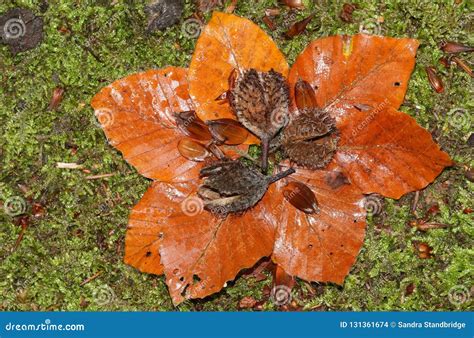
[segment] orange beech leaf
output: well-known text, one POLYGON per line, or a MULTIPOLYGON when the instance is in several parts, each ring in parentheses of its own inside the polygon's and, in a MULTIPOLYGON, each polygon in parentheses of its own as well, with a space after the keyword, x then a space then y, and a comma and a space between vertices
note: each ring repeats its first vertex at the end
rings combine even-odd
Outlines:
POLYGON ((273 195, 273 186, 256 207, 241 214, 231 215, 225 218, 220 218, 203 209, 203 202, 196 195, 198 180, 181 183, 169 183, 155 182, 132 213, 127 234, 127 243, 126 262, 141 269, 146 269, 153 256, 159 273, 159 261, 156 255, 159 241, 161 260, 169 289, 174 303, 178 304, 187 298, 202 298, 221 290, 226 282, 233 280, 242 269, 252 267, 260 258, 271 255, 274 239, 274 220, 271 212, 273 195))
MULTIPOLYGON (((198 40, 189 70, 190 88, 190 93, 195 102, 198 115, 204 120, 223 118, 235 118, 228 103, 223 104, 216 99, 229 89, 229 78, 235 69, 240 71, 253 68, 259 71, 268 71, 272 69, 286 77, 288 72, 288 65, 284 56, 273 41, 264 31, 251 21, 234 15, 215 12, 210 21, 202 32, 198 40)), ((252 142, 257 143, 256 139, 252 137, 252 142)))
POLYGON ((148 189, 137 205, 133 208, 129 218, 125 242, 125 253, 124 262, 136 268, 140 271, 159 275, 163 273, 163 267, 160 262, 159 248, 162 228, 162 225, 155 221, 161 217, 166 217, 170 212, 163 202, 161 191, 162 186, 158 183, 154 182, 148 189))
POLYGON ((363 193, 353 185, 342 185, 335 189, 331 188, 327 182, 327 178, 337 166, 333 163, 327 169, 314 171, 301 169, 297 169, 296 173, 283 180, 276 183, 277 193, 274 200, 275 210, 278 225, 273 254, 273 260, 289 274, 310 281, 333 282, 342 284, 351 267, 354 263, 364 240, 366 223, 365 219, 364 198, 363 193), (319 203, 319 212, 315 214, 309 214, 299 210, 290 204, 283 196, 285 185, 296 180, 308 186, 314 193, 319 203))
POLYGON ((338 35, 320 39, 313 41, 298 57, 289 74, 289 79, 292 95, 294 95, 294 85, 300 80, 306 81, 315 89, 316 99, 321 108, 325 108, 336 119, 356 109, 354 106, 360 104, 367 105, 375 108, 384 102, 397 110, 403 101, 406 92, 409 79, 415 64, 415 57, 419 41, 412 39, 401 39, 358 34, 353 36, 338 35))
POLYGON ((184 181, 197 177, 201 164, 189 160, 180 155, 177 145, 182 138, 187 137, 177 129, 173 113, 192 110, 194 106, 189 96, 188 89, 187 70, 182 68, 168 67, 160 70, 153 70, 128 76, 102 89, 93 99, 91 104, 95 111, 96 116, 105 132, 110 144, 122 152, 125 159, 143 175, 149 178, 162 181, 184 181))
POLYGON ((342 136, 334 159, 350 178, 351 183, 355 184, 365 193, 378 193, 388 197, 397 199, 408 192, 422 189, 434 180, 446 166, 453 165, 449 155, 440 150, 439 146, 433 142, 431 134, 426 130, 419 126, 413 118, 406 114, 389 107, 381 110, 353 113, 347 116, 338 123, 338 128, 342 136))
POLYGON ((414 119, 403 113, 395 111, 403 101, 410 75, 413 69, 418 41, 411 39, 399 39, 358 34, 354 36, 336 36, 320 39, 311 43, 297 59, 289 74, 290 88, 294 100, 295 88, 302 81, 309 83, 314 90, 318 105, 334 117, 341 137, 336 154, 337 163, 357 186, 365 193, 378 193, 388 197, 397 198, 408 192, 423 188, 437 177, 443 168, 452 164, 448 155, 440 150, 427 131, 417 125, 414 119))
POLYGON ((276 265, 274 270, 273 273, 273 278, 274 286, 280 286, 282 285, 287 287, 288 289, 287 290, 291 291, 295 285, 296 281, 294 277, 288 274, 281 266, 277 265, 276 265))

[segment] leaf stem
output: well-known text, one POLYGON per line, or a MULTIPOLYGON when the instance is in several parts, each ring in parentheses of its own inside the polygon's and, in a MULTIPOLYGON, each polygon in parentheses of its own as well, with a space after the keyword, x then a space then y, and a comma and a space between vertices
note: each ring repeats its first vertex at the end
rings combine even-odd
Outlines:
POLYGON ((291 168, 279 173, 270 178, 269 184, 271 184, 292 174, 295 173, 295 169, 293 168, 291 168))

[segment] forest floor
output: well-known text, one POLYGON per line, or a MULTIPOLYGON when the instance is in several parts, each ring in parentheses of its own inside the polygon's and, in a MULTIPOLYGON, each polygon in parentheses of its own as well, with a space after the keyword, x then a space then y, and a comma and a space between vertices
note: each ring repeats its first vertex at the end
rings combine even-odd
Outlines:
MULTIPOLYGON (((0 44, 0 132, 0 201, 26 201, 22 216, 0 211, 0 310, 136 310, 155 311, 238 310, 241 298, 248 296, 260 302, 269 299, 265 291, 271 283, 271 277, 261 281, 241 276, 219 293, 203 300, 187 301, 176 308, 172 305, 163 277, 144 274, 123 263, 124 239, 129 211, 139 200, 150 182, 125 163, 120 153, 107 144, 105 136, 95 120, 90 100, 103 86, 132 73, 168 65, 188 66, 197 39, 182 33, 183 21, 196 10, 191 2, 186 0, 185 13, 181 22, 161 32, 146 33, 146 16, 142 1, 68 0, 30 1, 1 0, 0 15, 13 7, 29 8, 44 19, 44 41, 34 49, 13 55, 7 46, 0 44), (65 89, 63 100, 55 111, 47 110, 53 91, 57 86, 65 89), (57 168, 57 162, 77 163, 87 170, 57 168), (88 175, 114 174, 110 177, 90 180, 88 175)), ((353 14, 353 23, 345 23, 339 17, 344 1, 307 0, 305 10, 291 13, 286 9, 277 21, 279 29, 270 32, 262 21, 265 9, 279 5, 276 0, 240 1, 234 13, 255 21, 271 35, 291 63, 311 40, 334 34, 354 34, 361 30, 388 36, 418 38, 421 43, 405 102, 401 109, 415 118, 454 159, 457 165, 444 171, 431 186, 420 192, 416 214, 430 221, 445 224, 445 228, 421 232, 409 225, 418 217, 410 211, 416 193, 411 193, 398 200, 385 199, 383 212, 369 220, 366 240, 356 263, 343 286, 298 282, 292 294, 296 304, 304 310, 472 310, 474 271, 473 183, 467 178, 467 171, 474 166, 472 146, 467 143, 472 131, 474 104, 472 79, 458 67, 445 68, 437 61, 442 55, 438 45, 443 39, 474 45, 474 8, 471 1, 421 0, 354 1, 359 7, 353 14), (291 22, 307 17, 311 12, 316 14, 306 33, 291 40, 283 39, 282 34, 291 22), (431 89, 423 67, 434 64, 443 76, 445 92, 439 95, 431 89), (432 248, 432 258, 421 259, 413 246, 420 241, 432 248)), ((278 310, 271 301, 262 304, 264 310, 278 310)), ((463 56, 472 66, 472 55, 463 56)))

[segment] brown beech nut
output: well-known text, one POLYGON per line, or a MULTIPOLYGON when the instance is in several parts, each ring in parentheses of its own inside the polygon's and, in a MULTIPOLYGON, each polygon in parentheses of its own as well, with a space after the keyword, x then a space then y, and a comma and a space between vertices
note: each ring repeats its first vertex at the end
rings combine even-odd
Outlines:
POLYGON ((438 93, 440 93, 444 92, 444 87, 443 83, 441 79, 437 74, 435 68, 431 66, 429 66, 425 68, 430 84, 434 90, 438 93))
POLYGON ((190 137, 194 139, 204 141, 212 139, 212 136, 206 124, 196 115, 195 111, 186 111, 179 113, 175 114, 175 118, 177 126, 181 132, 190 137))
POLYGON ((286 200, 296 208, 301 211, 308 214, 317 213, 319 210, 318 203, 314 193, 308 186, 300 182, 292 181, 286 185, 283 189, 283 194, 286 200))
POLYGON ((234 145, 238 145, 244 143, 248 137, 249 133, 238 121, 231 119, 224 118, 222 119, 207 121, 207 123, 209 130, 216 141, 221 144, 234 145))
POLYGON ((472 52, 474 51, 474 47, 464 45, 456 42, 448 41, 444 41, 440 43, 440 48, 443 52, 451 54, 466 52, 472 52))
POLYGON ((181 155, 189 160, 197 162, 201 162, 205 160, 211 153, 201 144, 189 138, 182 138, 178 143, 178 150, 181 155))
POLYGON ((281 2, 285 5, 291 8, 300 9, 304 9, 304 7, 303 0, 282 0, 281 2))

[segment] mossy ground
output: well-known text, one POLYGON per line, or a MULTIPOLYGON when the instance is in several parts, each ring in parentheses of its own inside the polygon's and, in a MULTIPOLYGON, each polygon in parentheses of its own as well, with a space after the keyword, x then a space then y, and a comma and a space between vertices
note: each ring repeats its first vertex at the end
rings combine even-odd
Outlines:
MULTIPOLYGON (((30 206, 25 214, 31 213, 31 203, 35 201, 45 206, 46 214, 38 219, 30 215, 30 224, 18 248, 11 251, 21 230, 16 219, 0 212, 0 310, 174 310, 163 278, 138 272, 122 262, 124 238, 129 210, 141 197, 149 182, 126 164, 120 154, 106 143, 105 136, 94 120, 89 101, 100 88, 128 74, 169 65, 188 66, 196 40, 182 34, 182 22, 164 32, 145 34, 146 21, 143 4, 139 1, 50 0, 47 8, 43 5, 46 1, 17 1, 3 0, 0 4, 0 13, 17 6, 29 8, 44 18, 45 41, 36 49, 13 56, 5 45, 0 47, 0 131, 0 156, 1 160, 0 193, 4 200, 11 196, 22 196, 30 206), (56 162, 76 162, 91 170, 92 174, 116 173, 112 178, 88 181, 83 171, 56 168, 56 162), (64 99, 57 112, 46 111, 53 89, 58 86, 66 88, 64 99), (81 287, 81 282, 101 271, 98 277, 81 287)), ((474 45, 474 9, 470 1, 413 0, 355 1, 360 8, 354 12, 354 23, 348 24, 338 19, 343 1, 307 1, 307 9, 297 14, 300 19, 314 12, 316 16, 307 33, 290 41, 281 38, 282 29, 271 33, 291 63, 310 40, 327 35, 357 33, 361 27, 389 36, 418 38, 421 42, 417 63, 402 110, 415 117, 422 126, 434 132, 435 138, 459 165, 446 171, 421 194, 418 212, 421 216, 433 202, 439 203, 441 212, 432 217, 433 221, 449 224, 449 228, 419 232, 407 225, 414 217, 410 211, 413 193, 398 201, 386 200, 383 213, 370 221, 366 240, 357 262, 343 287, 313 283, 311 287, 300 281, 293 294, 295 300, 306 309, 353 310, 464 310, 472 308, 472 299, 460 304, 450 302, 448 295, 456 285, 470 291, 474 281, 473 216, 462 211, 472 206, 472 184, 464 176, 464 168, 473 166, 472 149, 465 143, 472 129, 472 113, 474 108, 472 79, 458 68, 440 69, 446 85, 445 93, 437 94, 430 88, 423 67, 437 62, 441 54, 436 45, 444 38, 474 45), (413 247, 412 241, 424 241, 433 248, 433 259, 419 259, 413 247), (460 121, 453 123, 449 113, 455 108, 464 108, 460 121), (384 23, 376 23, 381 16, 384 23)), ((258 300, 262 298, 262 288, 271 281, 256 282, 251 278, 239 278, 220 293, 205 300, 184 302, 176 310, 234 310, 243 296, 251 296, 258 300)), ((236 13, 253 20, 266 29, 261 20, 265 9, 277 5, 277 0, 240 1, 236 13)), ((187 0, 185 18, 193 13, 193 5, 187 0)), ((277 309, 268 301, 264 308, 277 309)), ((284 25, 285 13, 277 24, 284 25)))

